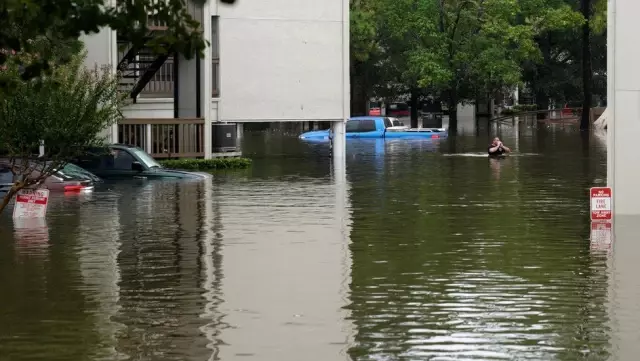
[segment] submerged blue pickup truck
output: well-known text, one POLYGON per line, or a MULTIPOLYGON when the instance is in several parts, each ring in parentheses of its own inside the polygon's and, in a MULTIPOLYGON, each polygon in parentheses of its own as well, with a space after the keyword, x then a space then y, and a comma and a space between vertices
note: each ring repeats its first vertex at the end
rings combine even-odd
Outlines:
MULTIPOLYGON (((354 117, 348 120, 346 124, 346 139, 363 138, 371 139, 376 138, 385 138, 396 139, 400 138, 413 139, 437 139, 446 138, 448 134, 447 130, 443 128, 417 128, 395 127, 390 118, 381 116, 364 116, 360 117, 354 117)), ((331 136, 330 130, 323 130, 319 131, 312 131, 304 133, 299 136, 300 140, 315 141, 329 140, 331 136)))

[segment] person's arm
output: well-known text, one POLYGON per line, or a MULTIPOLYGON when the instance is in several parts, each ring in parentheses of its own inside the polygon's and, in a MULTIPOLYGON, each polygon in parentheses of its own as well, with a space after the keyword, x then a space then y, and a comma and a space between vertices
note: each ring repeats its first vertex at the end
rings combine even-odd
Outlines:
POLYGON ((493 147, 489 147, 489 153, 493 153, 497 151, 500 147, 500 144, 497 145, 493 147))
POLYGON ((504 150, 509 153, 510 151, 511 153, 511 149, 506 146, 502 144, 503 145, 501 145, 504 150))

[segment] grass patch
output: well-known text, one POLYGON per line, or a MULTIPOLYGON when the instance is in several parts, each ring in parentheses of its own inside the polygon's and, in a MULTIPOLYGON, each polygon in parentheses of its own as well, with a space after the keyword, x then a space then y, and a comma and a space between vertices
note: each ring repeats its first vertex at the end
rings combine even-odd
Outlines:
POLYGON ((225 158, 203 159, 183 158, 185 159, 173 159, 161 160, 158 162, 165 167, 171 169, 191 170, 198 171, 207 171, 225 169, 245 169, 251 166, 251 159, 245 158, 225 158))

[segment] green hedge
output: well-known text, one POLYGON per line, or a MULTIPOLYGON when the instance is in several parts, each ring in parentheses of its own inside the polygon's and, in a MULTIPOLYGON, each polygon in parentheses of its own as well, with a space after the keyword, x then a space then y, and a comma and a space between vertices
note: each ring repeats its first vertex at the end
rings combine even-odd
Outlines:
POLYGON ((203 159, 192 159, 186 158, 184 159, 175 159, 161 160, 159 161, 164 167, 172 169, 193 170, 207 171, 221 169, 244 169, 250 167, 252 162, 251 159, 245 158, 225 158, 203 159))
POLYGON ((537 105, 535 104, 519 104, 513 106, 513 110, 517 112, 532 111, 538 110, 537 109, 537 105))

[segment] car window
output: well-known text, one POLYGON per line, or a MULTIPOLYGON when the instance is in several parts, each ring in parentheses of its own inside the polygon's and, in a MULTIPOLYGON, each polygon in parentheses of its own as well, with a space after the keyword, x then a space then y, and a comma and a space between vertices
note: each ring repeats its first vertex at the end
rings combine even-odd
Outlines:
POLYGON ((75 164, 69 163, 62 168, 61 172, 75 178, 93 180, 100 180, 98 177, 80 167, 76 166, 75 164))
POLYGON ((359 131, 362 132, 366 132, 375 131, 376 129, 375 121, 374 120, 370 120, 366 119, 368 120, 361 120, 359 126, 359 131))
POLYGON ((393 122, 389 118, 385 117, 384 120, 385 128, 388 128, 393 126, 393 122))
POLYGON ((393 126, 404 126, 404 123, 398 120, 393 120, 392 122, 393 126))
POLYGON ((109 162, 113 170, 132 170, 132 165, 135 160, 133 156, 127 151, 122 149, 113 149, 110 156, 113 160, 113 164, 109 162))
POLYGON ((106 158, 106 152, 97 153, 93 152, 87 152, 74 161, 75 163, 80 164, 81 168, 88 169, 92 169, 94 170, 103 168, 103 164, 106 158))
POLYGON ((354 132, 358 132, 359 130, 359 121, 353 120, 349 120, 351 121, 347 121, 346 126, 346 132, 349 133, 354 132))
POLYGON ((142 164, 148 168, 161 168, 162 166, 150 155, 142 149, 137 147, 131 149, 134 154, 135 154, 142 164))

